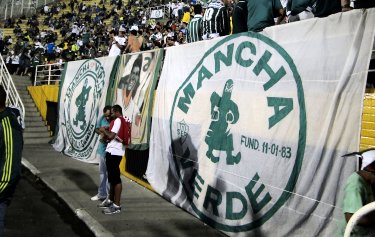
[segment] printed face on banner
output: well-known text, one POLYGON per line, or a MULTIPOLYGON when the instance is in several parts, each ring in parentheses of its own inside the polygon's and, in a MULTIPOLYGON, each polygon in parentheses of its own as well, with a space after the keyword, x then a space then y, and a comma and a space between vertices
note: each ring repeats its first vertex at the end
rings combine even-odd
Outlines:
POLYGON ((306 116, 302 83, 297 69, 287 52, 273 41, 262 35, 250 33, 230 36, 220 41, 209 50, 205 54, 176 92, 170 119, 170 128, 175 165, 182 185, 191 205, 193 212, 206 222, 224 231, 246 231, 259 227, 272 217, 276 212, 288 199, 296 184, 303 159, 306 140, 306 116))
POLYGON ((66 133, 70 146, 69 150, 65 152, 71 156, 78 158, 89 157, 93 150, 93 145, 92 141, 95 137, 95 122, 97 121, 98 113, 98 104, 99 104, 105 82, 105 73, 104 68, 99 61, 92 59, 93 60, 88 60, 83 63, 78 70, 66 91, 66 95, 64 98, 64 113, 66 124, 66 133))
POLYGON ((124 65, 124 71, 122 76, 118 81, 116 93, 116 103, 122 106, 124 116, 128 117, 132 122, 132 141, 139 139, 142 135, 141 125, 146 121, 142 117, 143 113, 147 106, 144 106, 145 96, 148 92, 150 83, 152 83, 156 62, 155 57, 157 57, 157 51, 129 55, 125 56, 124 65))

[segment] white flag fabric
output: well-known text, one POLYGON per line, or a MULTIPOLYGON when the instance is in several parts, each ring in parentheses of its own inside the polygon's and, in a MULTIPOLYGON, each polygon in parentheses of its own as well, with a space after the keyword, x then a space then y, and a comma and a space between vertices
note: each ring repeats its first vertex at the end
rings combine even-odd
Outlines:
POLYGON ((346 153, 359 150, 359 142, 362 106, 368 66, 374 37, 375 21, 375 9, 359 10, 268 28, 260 34, 250 32, 174 47, 168 48, 156 94, 150 144, 150 154, 147 172, 147 179, 156 191, 174 204, 183 208, 209 224, 231 236, 331 236, 337 232, 337 224, 343 217, 340 207, 342 190, 345 180, 355 169, 355 159, 340 157, 346 153))
POLYGON ((68 62, 60 87, 58 132, 55 142, 53 146, 56 150, 81 161, 92 163, 97 163, 96 152, 99 142, 99 138, 95 131, 96 122, 103 115, 102 111, 105 105, 108 86, 113 73, 116 57, 102 57, 102 58, 68 62))

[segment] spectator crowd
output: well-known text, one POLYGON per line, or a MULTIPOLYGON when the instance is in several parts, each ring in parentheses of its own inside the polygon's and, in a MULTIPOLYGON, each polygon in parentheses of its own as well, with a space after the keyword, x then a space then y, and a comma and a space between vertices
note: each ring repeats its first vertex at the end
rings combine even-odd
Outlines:
POLYGON ((170 2, 162 1, 152 1, 130 0, 125 5, 124 0, 98 0, 98 3, 86 2, 82 0, 68 0, 64 1, 56 1, 39 9, 36 14, 29 17, 23 16, 17 19, 8 19, 1 23, 4 28, 13 28, 15 43, 11 37, 0 37, 0 52, 4 58, 11 74, 23 75, 33 73, 35 65, 69 61, 135 52, 157 48, 168 47, 202 40, 206 40, 225 35, 247 31, 259 32, 265 28, 277 24, 282 24, 314 17, 324 17, 334 13, 349 10, 353 7, 372 7, 373 2, 364 0, 355 2, 357 6, 348 0, 316 1, 312 6, 300 4, 303 2, 312 2, 301 0, 270 0, 264 4, 254 0, 214 0, 201 2, 197 0, 188 1, 174 0, 170 2), (158 6, 166 6, 167 10, 163 19, 151 19, 148 10, 158 6), (27 30, 23 30, 19 25, 26 22, 27 30), (369 5, 358 4, 369 2, 369 5), (108 26, 106 22, 112 22, 108 26))

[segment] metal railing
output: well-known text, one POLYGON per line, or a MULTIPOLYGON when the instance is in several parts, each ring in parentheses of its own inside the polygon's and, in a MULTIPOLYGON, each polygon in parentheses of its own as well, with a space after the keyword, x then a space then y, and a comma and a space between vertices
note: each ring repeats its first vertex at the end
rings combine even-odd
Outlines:
POLYGON ((54 2, 54 0, 0 0, 0 19, 15 18, 16 18, 24 14, 26 15, 30 15, 35 13, 37 8, 41 7, 46 4, 48 4, 54 2))
POLYGON ((0 54, 0 83, 4 88, 7 94, 6 105, 15 107, 19 109, 22 117, 22 121, 26 121, 24 119, 25 113, 25 109, 23 103, 15 86, 13 82, 13 80, 6 66, 2 56, 0 54))
POLYGON ((358 211, 354 213, 347 224, 344 235, 344 237, 350 237, 353 229, 360 219, 370 213, 374 212, 375 210, 375 202, 372 202, 368 204, 359 209, 358 211))
POLYGON ((64 63, 53 63, 55 64, 50 64, 40 65, 36 66, 35 71, 35 75, 34 86, 40 85, 44 85, 57 84, 60 82, 61 78, 64 68, 64 63))

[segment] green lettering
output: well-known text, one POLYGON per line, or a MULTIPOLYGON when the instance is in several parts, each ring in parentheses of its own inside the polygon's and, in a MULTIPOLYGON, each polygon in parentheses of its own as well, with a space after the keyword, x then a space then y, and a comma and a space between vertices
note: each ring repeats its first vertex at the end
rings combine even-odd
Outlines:
MULTIPOLYGON (((237 63, 242 66, 245 67, 249 67, 253 62, 254 61, 249 58, 250 59, 244 59, 242 53, 245 48, 251 49, 250 50, 251 54, 256 55, 256 48, 253 43, 246 41, 244 42, 243 42, 238 46, 235 57, 237 63)), ((248 55, 247 53, 246 55, 248 55)))
POLYGON ((216 73, 220 71, 220 61, 224 63, 226 66, 230 66, 232 64, 232 60, 234 44, 233 43, 227 46, 227 53, 226 57, 221 51, 219 51, 214 54, 215 66, 215 73, 216 73))
POLYGON ((218 207, 221 203, 222 201, 222 197, 220 192, 216 189, 208 185, 203 207, 207 210, 211 204, 212 211, 214 215, 219 216, 218 207))
POLYGON ((261 184, 258 190, 257 190, 254 194, 252 190, 259 179, 259 176, 257 172, 249 183, 245 188, 247 194, 250 202, 250 204, 252 207, 253 213, 256 214, 263 208, 264 208, 271 199, 271 197, 269 193, 267 192, 264 197, 260 202, 257 202, 257 199, 265 188, 264 184, 261 184))
POLYGON ((191 83, 190 83, 184 88, 183 93, 184 91, 184 97, 180 97, 178 103, 178 108, 182 110, 185 113, 187 113, 189 109, 189 108, 187 105, 187 104, 190 105, 191 101, 195 95, 195 91, 191 83))
POLYGON ((206 67, 202 66, 199 71, 198 73, 198 77, 197 90, 202 86, 202 81, 205 79, 210 79, 213 75, 206 67))
POLYGON ((247 211, 247 202, 245 198, 241 193, 237 192, 227 192, 227 198, 226 215, 226 219, 233 220, 237 220, 242 219, 245 215, 247 211), (233 200, 235 199, 239 200, 242 204, 242 209, 238 212, 233 212, 233 200))
POLYGON ((267 49, 260 59, 255 67, 254 66, 253 72, 258 76, 262 70, 266 70, 264 71, 270 76, 270 80, 263 85, 264 90, 266 91, 277 83, 282 77, 286 75, 286 71, 285 71, 284 67, 279 68, 279 70, 275 73, 272 68, 268 65, 268 63, 272 55, 267 49))
POLYGON ((274 109, 274 115, 273 115, 268 119, 269 125, 269 129, 271 128, 279 122, 291 112, 293 108, 293 99, 291 98, 270 97, 269 97, 267 97, 267 102, 269 107, 273 107, 274 109), (279 108, 282 107, 281 109, 279 108))

